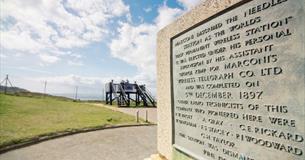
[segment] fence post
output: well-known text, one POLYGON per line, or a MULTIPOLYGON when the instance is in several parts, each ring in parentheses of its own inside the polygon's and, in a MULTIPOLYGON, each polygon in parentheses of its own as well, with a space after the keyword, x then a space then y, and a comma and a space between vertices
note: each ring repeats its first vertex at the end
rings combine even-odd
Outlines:
POLYGON ((139 111, 137 111, 136 114, 136 120, 138 124, 139 122, 139 111))
POLYGON ((148 110, 146 110, 146 116, 145 114, 146 118, 145 121, 148 122, 148 110))

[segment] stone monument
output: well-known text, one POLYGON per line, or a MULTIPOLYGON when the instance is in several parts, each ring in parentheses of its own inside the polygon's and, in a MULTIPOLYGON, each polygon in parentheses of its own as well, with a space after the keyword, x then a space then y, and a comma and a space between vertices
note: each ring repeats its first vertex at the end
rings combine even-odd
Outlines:
POLYGON ((157 46, 157 64, 158 134, 158 153, 169 159, 231 160, 305 160, 305 154, 305 77, 305 34, 305 23, 304 0, 207 0, 163 29, 158 33, 157 46))

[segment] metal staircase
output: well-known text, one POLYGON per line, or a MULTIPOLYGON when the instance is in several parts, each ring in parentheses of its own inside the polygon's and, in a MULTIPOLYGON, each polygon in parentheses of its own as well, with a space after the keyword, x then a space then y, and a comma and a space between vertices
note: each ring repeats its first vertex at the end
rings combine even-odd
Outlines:
POLYGON ((151 95, 146 89, 142 89, 141 86, 140 86, 136 84, 135 84, 137 89, 139 93, 139 95, 142 99, 144 103, 145 106, 148 106, 149 101, 152 105, 153 106, 155 106, 155 102, 153 97, 151 95))
POLYGON ((112 91, 115 91, 111 93, 115 94, 114 95, 114 99, 118 99, 118 95, 112 82, 111 84, 110 82, 112 91))
POLYGON ((125 94, 125 90, 123 88, 121 84, 118 84, 119 89, 121 94, 120 93, 118 104, 121 106, 129 106, 130 105, 130 101, 127 99, 129 99, 126 93, 125 94))

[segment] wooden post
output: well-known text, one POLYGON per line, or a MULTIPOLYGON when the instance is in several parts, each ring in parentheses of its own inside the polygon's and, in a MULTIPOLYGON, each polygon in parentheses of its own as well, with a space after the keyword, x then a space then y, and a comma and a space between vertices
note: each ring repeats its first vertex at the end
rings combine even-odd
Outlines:
POLYGON ((136 114, 136 122, 139 123, 139 111, 137 111, 136 114))
POLYGON ((148 110, 146 110, 146 117, 145 121, 148 122, 148 110))

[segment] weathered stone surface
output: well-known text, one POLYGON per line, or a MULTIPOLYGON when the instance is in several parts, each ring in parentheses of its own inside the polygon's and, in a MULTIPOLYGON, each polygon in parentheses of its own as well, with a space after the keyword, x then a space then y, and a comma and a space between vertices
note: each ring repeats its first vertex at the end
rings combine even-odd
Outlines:
POLYGON ((304 137, 305 133, 304 96, 305 74, 304 53, 304 0, 256 0, 254 1, 209 1, 199 6, 175 22, 159 32, 158 37, 158 121, 158 152, 170 159, 172 155, 172 138, 176 148, 198 159, 253 159, 257 160, 278 159, 304 159, 304 137), (169 67, 172 67, 173 113, 171 109, 170 73, 169 67), (212 18, 204 20, 221 11, 223 12, 212 18), (233 8, 223 11, 223 9, 233 5, 233 8), (172 127, 171 116, 174 123, 172 127), (172 50, 172 58, 169 57, 172 50), (202 22, 195 26, 198 22, 202 22))

